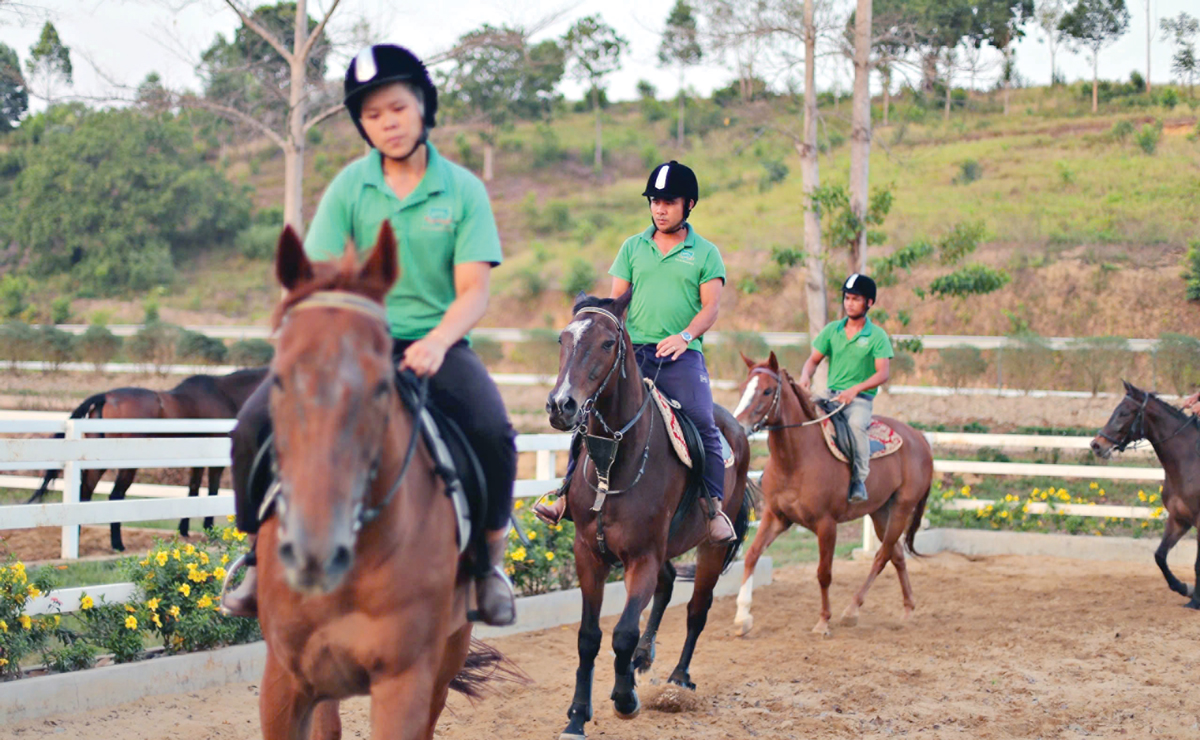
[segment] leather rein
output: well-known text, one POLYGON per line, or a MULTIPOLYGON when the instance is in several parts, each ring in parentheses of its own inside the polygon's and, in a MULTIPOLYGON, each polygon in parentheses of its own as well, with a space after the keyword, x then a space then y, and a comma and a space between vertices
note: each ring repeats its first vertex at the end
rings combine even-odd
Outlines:
POLYGON ((792 428, 806 427, 820 423, 834 416, 845 408, 847 404, 842 404, 836 409, 822 416, 805 422, 792 424, 778 424, 774 425, 768 424, 768 420, 774 415, 779 408, 782 394, 783 380, 781 375, 765 367, 753 369, 750 374, 764 374, 776 381, 776 385, 771 404, 767 411, 750 429, 750 433, 754 434, 763 431, 774 431, 792 428))

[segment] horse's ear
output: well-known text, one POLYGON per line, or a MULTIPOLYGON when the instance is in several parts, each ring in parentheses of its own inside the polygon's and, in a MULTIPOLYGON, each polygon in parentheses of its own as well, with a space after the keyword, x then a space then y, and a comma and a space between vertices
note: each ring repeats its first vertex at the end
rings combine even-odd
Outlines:
POLYGON ((779 365, 778 360, 774 351, 771 351, 768 360, 768 364, 772 371, 778 373, 780 368, 779 369, 779 365))
POLYGON ((286 290, 290 291, 303 282, 311 280, 314 274, 312 264, 305 254, 301 240, 291 225, 286 225, 283 230, 278 243, 276 257, 276 274, 280 283, 286 290))
POLYGON ((754 360, 746 356, 745 353, 739 350, 739 354, 742 360, 746 365, 749 369, 753 369, 758 363, 754 360))
POLYGON ((616 298, 611 308, 614 314, 620 318, 624 319, 625 314, 631 301, 633 293, 633 288, 631 284, 630 286, 620 297, 616 298))
POLYGON ((391 289, 398 277, 398 251, 394 233, 389 219, 384 219, 381 225, 377 239, 374 247, 360 268, 358 275, 360 280, 367 281, 382 286, 383 294, 377 297, 381 298, 391 289))
POLYGON ((588 294, 584 291, 580 290, 573 300, 572 309, 572 314, 578 311, 578 307, 582 304, 581 303, 589 298, 588 294))

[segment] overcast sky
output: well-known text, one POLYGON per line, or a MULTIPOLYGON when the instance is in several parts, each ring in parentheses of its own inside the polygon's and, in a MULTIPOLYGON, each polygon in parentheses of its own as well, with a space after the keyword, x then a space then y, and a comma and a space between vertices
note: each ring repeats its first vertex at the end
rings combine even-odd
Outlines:
MULTIPOLYGON (((101 97, 110 90, 105 77, 133 87, 151 71, 158 72, 169 86, 197 86, 193 62, 218 33, 229 34, 239 25, 236 16, 219 0, 22 0, 40 9, 54 22, 63 41, 71 48, 75 67, 74 94, 101 97)), ((335 32, 347 37, 349 20, 367 18, 375 40, 404 44, 423 56, 447 49, 461 35, 486 22, 529 25, 558 11, 567 11, 536 38, 559 36, 579 17, 597 13, 630 41, 630 57, 622 70, 610 77, 610 99, 633 99, 638 79, 650 79, 664 96, 675 93, 678 85, 676 72, 659 68, 656 55, 663 23, 675 0, 585 0, 575 3, 546 0, 472 0, 406 2, 402 0, 343 0, 334 17, 342 22, 335 32)), ((1146 8, 1143 0, 1127 0, 1132 16, 1129 33, 1100 55, 1100 78, 1126 79, 1133 68, 1146 73, 1146 8)), ((1194 15, 1200 14, 1200 0, 1151 0, 1155 31, 1152 47, 1152 80, 1157 83, 1169 81, 1172 49, 1157 30, 1158 18, 1176 15, 1186 9, 1194 15)), ((1030 24, 1027 37, 1016 45, 1019 75, 1033 84, 1046 84, 1049 79, 1049 53, 1036 27, 1030 24)), ((15 21, 12 13, 0 13, 0 41, 15 49, 23 63, 40 30, 42 20, 15 21)), ((717 59, 688 71, 687 84, 704 94, 729 83, 734 74, 717 59)), ((848 90, 851 73, 844 61, 826 58, 819 63, 819 85, 848 90)), ((1083 55, 1062 50, 1057 63, 1069 81, 1091 77, 1090 61, 1083 55)), ((332 0, 309 0, 309 13, 317 17, 332 0)), ((768 75, 775 86, 783 88, 787 72, 770 70, 768 75)), ((568 80, 562 88, 568 97, 579 98, 582 88, 568 80)), ((983 75, 978 83, 981 88, 995 79, 995 71, 983 75)), ((330 65, 335 70, 344 64, 339 60, 330 65)))

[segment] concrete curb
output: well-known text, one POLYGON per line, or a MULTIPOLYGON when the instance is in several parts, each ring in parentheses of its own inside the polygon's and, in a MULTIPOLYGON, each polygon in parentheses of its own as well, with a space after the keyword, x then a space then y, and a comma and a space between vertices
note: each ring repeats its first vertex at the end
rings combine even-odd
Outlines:
MULTIPOLYGON (((1160 538, 1096 537, 1077 535, 959 529, 929 529, 918 532, 915 543, 919 552, 931 554, 946 551, 967 555, 1007 555, 1046 556, 1091 560, 1153 563, 1160 538)), ((1178 543, 1168 556, 1168 565, 1190 571, 1196 562, 1197 548, 1196 541, 1189 538, 1178 543)))
MULTIPOLYGON (((110 707, 151 696, 185 693, 228 684, 259 681, 265 666, 266 643, 257 642, 200 653, 155 658, 134 663, 109 666, 83 671, 30 678, 0 684, 0 717, 6 723, 70 714, 110 707)), ((475 635, 483 639, 540 630, 572 623, 579 619, 581 598, 578 588, 518 599, 519 623, 507 628, 476 627, 475 635)), ((625 600, 625 583, 618 582, 606 585, 602 616, 620 613, 625 600)), ((738 560, 719 581, 713 593, 718 597, 736 594, 740 586, 743 562, 738 560)), ((770 585, 772 578, 772 561, 764 556, 759 562, 755 575, 756 586, 770 585)), ((676 582, 670 606, 686 603, 695 589, 691 582, 676 582)))

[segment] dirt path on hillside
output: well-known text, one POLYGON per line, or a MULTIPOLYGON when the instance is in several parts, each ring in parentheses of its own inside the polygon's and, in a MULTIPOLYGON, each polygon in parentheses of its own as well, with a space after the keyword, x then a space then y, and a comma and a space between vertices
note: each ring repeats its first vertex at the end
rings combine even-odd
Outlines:
MULTIPOLYGON (((684 611, 679 607, 668 612, 660 639, 658 664, 639 683, 645 711, 634 721, 616 720, 607 697, 613 678, 609 648, 614 618, 604 619, 605 645, 598 662, 591 738, 615 737, 627 740, 769 738, 774 739, 919 737, 972 739, 1114 737, 1195 738, 1200 730, 1200 698, 1193 689, 1195 644, 1200 632, 1200 617, 1166 589, 1152 563, 1105 563, 1008 556, 975 561, 947 554, 914 564, 911 569, 918 610, 914 622, 901 624, 899 590, 890 570, 877 582, 857 627, 837 626, 830 640, 810 635, 818 596, 811 565, 780 570, 776 584, 755 592, 755 632, 743 639, 732 636, 733 598, 717 601, 691 668, 699 689, 692 694, 664 685, 684 637, 684 611)), ((575 626, 495 640, 493 644, 530 674, 532 686, 503 685, 474 707, 456 696, 439 724, 438 739, 512 738, 553 740, 565 724, 575 665, 575 626)), ((0 738, 54 737, 62 740, 194 738, 245 740, 258 737, 257 686, 244 683, 195 693, 152 698, 88 714, 24 723, 0 729, 0 738)), ((865 564, 837 562, 833 594, 837 614, 865 573, 865 564)), ((345 738, 368 737, 368 702, 359 698, 344 705, 345 738)))

